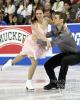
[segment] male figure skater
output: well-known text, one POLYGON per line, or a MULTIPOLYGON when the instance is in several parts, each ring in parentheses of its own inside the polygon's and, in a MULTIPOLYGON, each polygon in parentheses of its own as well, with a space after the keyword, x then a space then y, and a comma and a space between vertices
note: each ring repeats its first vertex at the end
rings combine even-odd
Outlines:
POLYGON ((56 55, 51 57, 44 65, 44 67, 48 76, 49 76, 50 82, 48 85, 44 86, 45 91, 46 90, 49 90, 53 88, 58 89, 56 88, 64 89, 65 87, 66 77, 69 66, 69 65, 73 65, 79 63, 80 61, 80 52, 78 49, 77 51, 77 46, 74 39, 73 39, 72 35, 68 30, 66 23, 65 25, 66 21, 66 15, 64 13, 56 12, 55 15, 55 19, 54 23, 55 27, 53 31, 52 29, 52 32, 47 34, 46 36, 49 37, 53 37, 52 40, 52 45, 57 44, 58 44, 59 47, 61 51, 62 52, 56 55), (58 79, 56 77, 54 70, 56 67, 60 66, 60 69, 58 79))

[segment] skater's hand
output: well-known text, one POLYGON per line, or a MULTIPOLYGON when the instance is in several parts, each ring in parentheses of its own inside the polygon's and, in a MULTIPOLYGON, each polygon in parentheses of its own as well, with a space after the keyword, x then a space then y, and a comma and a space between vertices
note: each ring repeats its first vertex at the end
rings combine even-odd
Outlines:
POLYGON ((50 41, 47 41, 47 50, 49 50, 51 46, 51 45, 50 41))
POLYGON ((37 41, 37 37, 36 34, 32 34, 32 39, 35 43, 37 41))

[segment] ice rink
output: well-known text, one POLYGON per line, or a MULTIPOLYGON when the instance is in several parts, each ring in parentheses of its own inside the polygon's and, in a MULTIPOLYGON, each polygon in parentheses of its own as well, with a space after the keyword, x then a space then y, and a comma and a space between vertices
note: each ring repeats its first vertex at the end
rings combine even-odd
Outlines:
MULTIPOLYGON (((0 100, 80 100, 80 66, 76 65, 77 66, 70 66, 68 71, 66 84, 66 88, 63 90, 53 90, 45 91, 43 88, 43 86, 47 84, 49 81, 48 77, 47 76, 43 67, 44 66, 38 66, 33 77, 33 84, 35 88, 35 90, 33 91, 27 91, 25 85, 27 78, 28 70, 29 66, 25 67, 26 66, 15 66, 12 68, 6 69, 8 70, 0 71, 0 100)), ((56 68, 56 75, 58 75, 59 68, 56 68)))

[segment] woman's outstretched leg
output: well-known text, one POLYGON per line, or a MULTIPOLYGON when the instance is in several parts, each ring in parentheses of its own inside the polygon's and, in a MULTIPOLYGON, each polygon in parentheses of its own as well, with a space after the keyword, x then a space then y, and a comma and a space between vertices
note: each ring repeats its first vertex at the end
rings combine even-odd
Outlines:
POLYGON ((13 59, 14 60, 10 59, 5 63, 1 69, 2 70, 6 69, 10 67, 12 67, 12 65, 14 65, 25 57, 27 55, 19 55, 17 56, 13 59))
POLYGON ((18 55, 12 60, 11 64, 14 65, 18 62, 20 61, 25 57, 27 57, 27 55, 18 55))

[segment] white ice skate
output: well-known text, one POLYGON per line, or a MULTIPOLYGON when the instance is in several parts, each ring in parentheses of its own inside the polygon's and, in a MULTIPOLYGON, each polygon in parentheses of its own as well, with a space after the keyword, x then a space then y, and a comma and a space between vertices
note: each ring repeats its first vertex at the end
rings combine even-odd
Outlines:
POLYGON ((11 59, 7 61, 6 64, 3 65, 1 69, 1 71, 6 69, 12 67, 12 62, 11 64, 12 60, 13 59, 11 59))
POLYGON ((34 90, 34 88, 33 88, 31 80, 27 80, 26 85, 26 90, 34 90))

